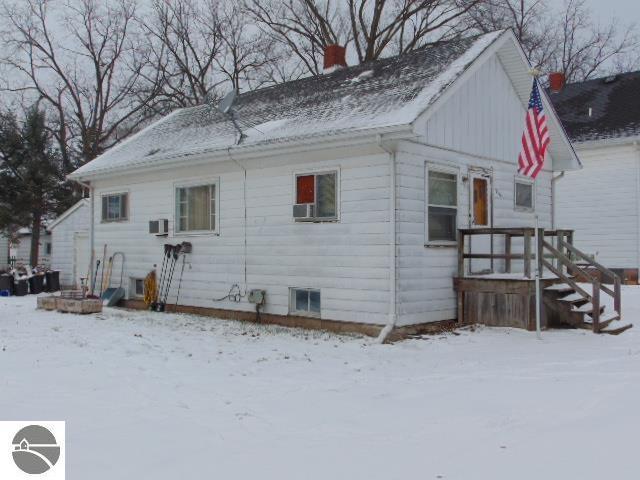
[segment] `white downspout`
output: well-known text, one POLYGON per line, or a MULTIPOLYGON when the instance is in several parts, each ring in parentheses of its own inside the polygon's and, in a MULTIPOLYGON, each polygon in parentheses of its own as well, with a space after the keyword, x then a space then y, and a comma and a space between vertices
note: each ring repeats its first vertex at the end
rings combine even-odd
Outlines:
POLYGON ((385 147, 381 135, 377 135, 376 139, 379 147, 389 154, 390 163, 389 168, 390 181, 389 188, 390 192, 389 207, 390 239, 389 237, 389 304, 388 320, 386 325, 381 331, 376 339, 376 343, 383 344, 395 327, 397 318, 396 291, 397 242, 396 231, 396 150, 385 147))
POLYGON ((557 201, 556 182, 565 176, 565 171, 563 171, 558 175, 554 177, 552 171, 551 188, 551 229, 554 230, 556 229, 556 205, 557 201))
POLYGON ((91 280, 94 276, 94 269, 95 253, 94 249, 95 237, 95 231, 94 226, 95 218, 95 202, 94 187, 90 184, 84 183, 78 180, 73 180, 77 183, 83 187, 89 189, 90 201, 90 256, 89 260, 90 272, 90 276, 87 280, 87 287, 90 287, 91 283, 91 280))

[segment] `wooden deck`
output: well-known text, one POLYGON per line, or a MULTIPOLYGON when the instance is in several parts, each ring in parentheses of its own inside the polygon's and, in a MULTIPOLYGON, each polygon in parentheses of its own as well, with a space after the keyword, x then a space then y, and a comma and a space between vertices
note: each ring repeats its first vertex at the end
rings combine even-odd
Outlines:
POLYGON ((536 231, 532 228, 479 228, 459 230, 458 259, 458 276, 453 280, 458 296, 458 321, 462 324, 479 324, 514 327, 535 330, 536 297, 535 292, 535 260, 541 275, 541 288, 543 292, 541 304, 541 324, 543 328, 559 326, 571 326, 591 329, 596 333, 618 333, 631 326, 608 328, 612 322, 621 319, 621 281, 619 276, 573 246, 573 230, 538 230, 538 242, 534 242, 536 231), (489 252, 473 252, 467 239, 474 236, 489 236, 489 252), (489 267, 487 274, 472 274, 469 263, 474 259, 486 261, 489 267), (613 298, 613 312, 605 314, 601 301, 602 293, 613 298), (521 239, 518 251, 514 251, 515 239, 521 239), (603 278, 611 284, 605 285, 603 278))

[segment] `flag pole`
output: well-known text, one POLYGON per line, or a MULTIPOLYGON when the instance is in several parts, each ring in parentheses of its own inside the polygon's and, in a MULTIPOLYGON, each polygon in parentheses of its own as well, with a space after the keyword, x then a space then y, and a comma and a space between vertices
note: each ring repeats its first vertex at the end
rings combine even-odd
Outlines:
POLYGON ((540 243, 539 234, 539 218, 537 213, 535 216, 535 231, 534 235, 535 241, 535 286, 536 308, 535 312, 536 316, 536 335, 539 340, 542 340, 541 331, 541 300, 540 277, 541 274, 540 269, 540 259, 539 257, 541 249, 539 247, 540 243))
MULTIPOLYGON (((536 305, 535 303, 536 326, 536 336, 538 340, 542 340, 541 331, 541 299, 540 276, 541 276, 540 267, 541 262, 539 257, 541 248, 539 248, 541 239, 539 237, 539 217, 537 213, 535 215, 535 230, 534 234, 535 248, 535 297, 536 305)), ((542 73, 539 69, 532 68, 529 73, 534 77, 534 82, 537 82, 538 78, 542 73)))

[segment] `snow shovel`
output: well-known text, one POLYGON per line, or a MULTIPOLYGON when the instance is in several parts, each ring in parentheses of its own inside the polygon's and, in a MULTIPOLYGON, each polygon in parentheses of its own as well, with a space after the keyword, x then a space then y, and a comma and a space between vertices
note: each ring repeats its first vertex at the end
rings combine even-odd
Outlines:
MULTIPOLYGON (((120 252, 115 252, 111 258, 111 266, 116 256, 121 256, 121 274, 120 283, 118 287, 110 287, 110 283, 107 287, 103 293, 102 296, 103 305, 110 307, 116 305, 120 300, 124 298, 125 294, 125 290, 122 286, 123 282, 124 267, 125 259, 124 253, 120 252)), ((109 275, 109 282, 111 277, 109 275)))

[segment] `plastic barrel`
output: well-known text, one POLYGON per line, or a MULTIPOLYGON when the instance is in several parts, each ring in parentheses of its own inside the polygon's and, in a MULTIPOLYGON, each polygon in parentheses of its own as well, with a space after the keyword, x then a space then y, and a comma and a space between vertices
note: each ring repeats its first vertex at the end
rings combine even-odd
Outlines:
POLYGON ((29 290, 29 283, 27 279, 22 279, 24 280, 18 280, 15 282, 15 286, 14 293, 16 296, 24 296, 28 294, 29 290))
POLYGON ((38 274, 33 276, 28 279, 29 287, 29 292, 32 294, 38 294, 44 292, 44 283, 45 275, 38 274))
POLYGON ((10 295, 12 295, 14 291, 14 279, 12 275, 5 274, 1 274, 3 275, 0 275, 0 291, 8 291, 10 295))
POLYGON ((45 273, 46 285, 46 292, 56 292, 60 290, 60 282, 59 278, 60 272, 58 271, 49 271, 45 273))

